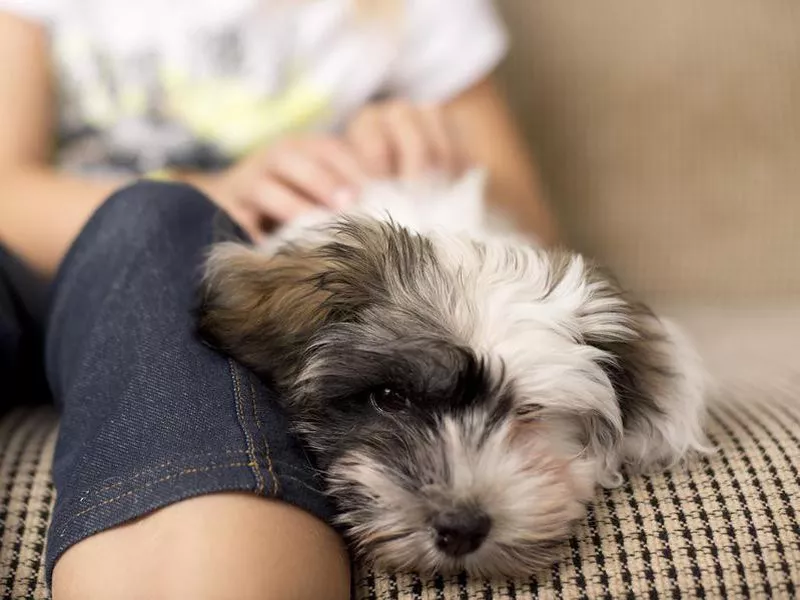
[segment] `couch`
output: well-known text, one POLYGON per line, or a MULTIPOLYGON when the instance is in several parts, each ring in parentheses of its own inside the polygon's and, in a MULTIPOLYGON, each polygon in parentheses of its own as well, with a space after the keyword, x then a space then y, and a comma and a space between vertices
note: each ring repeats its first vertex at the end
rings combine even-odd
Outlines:
MULTIPOLYGON (((559 563, 520 581, 484 581, 463 577, 422 579, 412 574, 385 574, 357 565, 354 574, 357 599, 492 600, 543 598, 792 598, 800 596, 800 298, 800 39, 800 8, 785 0, 643 3, 632 0, 607 0, 603 3, 573 3, 554 0, 500 0, 513 36, 512 55, 501 70, 501 80, 536 153, 548 194, 572 245, 612 266, 626 285, 683 325, 697 343, 716 381, 708 430, 718 452, 665 473, 627 478, 621 488, 599 491, 586 519, 561 549, 559 563)), ((0 420, 0 598, 46 598, 41 557, 54 494, 49 474, 58 421, 51 409, 21 409, 0 420)))

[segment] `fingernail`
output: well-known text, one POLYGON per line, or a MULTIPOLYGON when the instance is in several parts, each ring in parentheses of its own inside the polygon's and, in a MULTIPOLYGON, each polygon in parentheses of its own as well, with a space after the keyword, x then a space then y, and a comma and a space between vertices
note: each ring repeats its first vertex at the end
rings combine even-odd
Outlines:
POLYGON ((352 190, 344 188, 336 191, 331 198, 333 204, 336 208, 343 209, 352 206, 355 202, 355 194, 352 190))

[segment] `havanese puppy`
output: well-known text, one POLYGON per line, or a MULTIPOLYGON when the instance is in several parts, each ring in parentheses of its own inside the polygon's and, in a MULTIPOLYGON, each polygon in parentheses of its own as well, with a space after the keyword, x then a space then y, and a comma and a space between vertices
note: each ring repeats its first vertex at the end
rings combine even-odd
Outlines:
POLYGON ((576 253, 544 250, 485 210, 483 174, 475 170, 454 184, 377 182, 365 189, 359 206, 342 214, 315 213, 278 231, 261 247, 226 242, 212 248, 205 273, 200 329, 209 341, 277 386, 294 427, 314 453, 353 549, 382 568, 426 573, 463 571, 482 576, 526 575, 558 558, 555 543, 567 537, 599 486, 619 485, 623 468, 632 472, 672 465, 692 450, 706 450, 703 430, 705 377, 697 355, 676 329, 626 294, 612 278, 576 253))

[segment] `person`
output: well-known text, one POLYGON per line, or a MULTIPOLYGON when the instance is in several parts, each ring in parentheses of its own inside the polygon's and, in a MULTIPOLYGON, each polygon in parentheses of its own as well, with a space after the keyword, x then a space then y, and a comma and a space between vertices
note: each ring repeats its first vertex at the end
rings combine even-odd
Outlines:
POLYGON ((38 395, 36 358, 42 355, 49 388, 62 416, 53 469, 57 497, 47 542, 46 571, 55 600, 106 598, 343 598, 349 596, 349 562, 313 459, 292 434, 271 387, 197 339, 193 317, 200 265, 208 245, 220 239, 256 238, 318 204, 335 209, 354 203, 364 180, 380 177, 415 178, 431 171, 455 176, 473 163, 488 168, 490 200, 549 245, 558 239, 557 228, 542 196, 536 168, 492 74, 508 48, 507 36, 489 0, 137 0, 0 0, 0 248, 0 364, 18 396, 38 395), (44 322, 44 349, 35 342, 44 322))

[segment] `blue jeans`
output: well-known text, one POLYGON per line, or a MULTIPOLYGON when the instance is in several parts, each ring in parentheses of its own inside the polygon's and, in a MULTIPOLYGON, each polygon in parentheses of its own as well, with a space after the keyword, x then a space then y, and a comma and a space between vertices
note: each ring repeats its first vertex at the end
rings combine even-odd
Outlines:
POLYGON ((46 563, 49 581, 54 563, 67 548, 84 538, 183 499, 214 492, 241 491, 282 499, 327 520, 331 515, 317 471, 290 431, 272 390, 244 368, 204 344, 196 335, 194 310, 203 256, 211 242, 241 235, 229 219, 197 191, 182 185, 143 182, 116 193, 92 217, 67 255, 54 284, 45 348, 47 377, 62 417, 53 470, 57 498, 48 537, 46 563))

